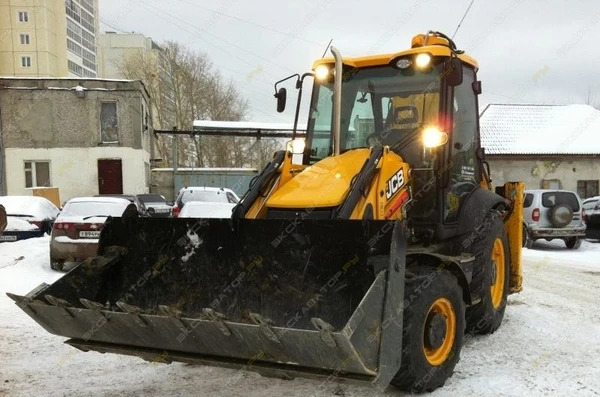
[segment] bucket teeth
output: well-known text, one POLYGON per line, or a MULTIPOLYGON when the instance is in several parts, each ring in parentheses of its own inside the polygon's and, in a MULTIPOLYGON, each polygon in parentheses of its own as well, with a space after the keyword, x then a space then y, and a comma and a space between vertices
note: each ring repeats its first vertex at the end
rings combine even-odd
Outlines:
POLYGON ((97 313, 102 317, 108 320, 109 318, 106 314, 101 311, 104 310, 108 310, 108 308, 100 303, 83 298, 80 298, 79 300, 83 306, 92 311, 97 313))
POLYGON ((67 301, 63 299, 55 297, 51 295, 48 294, 43 297, 52 305, 58 307, 63 309, 63 310, 69 317, 74 318, 74 316, 68 309, 72 307, 72 305, 67 301))
POLYGON ((272 320, 266 317, 261 316, 260 314, 254 313, 250 313, 249 316, 254 323, 259 326, 264 335, 270 340, 279 344, 280 343, 280 339, 271 326, 274 324, 272 320))
POLYGON ((136 321, 140 326, 145 328, 149 326, 148 325, 146 321, 139 315, 143 313, 143 311, 139 307, 132 305, 126 303, 122 301, 117 301, 116 304, 123 312, 133 315, 136 321))
POLYGON ((73 306, 67 301, 63 299, 55 297, 51 295, 45 295, 45 299, 53 305, 59 307, 64 308, 68 308, 73 306))
POLYGON ((332 334, 333 330, 332 325, 326 322, 319 318, 312 318, 311 321, 314 327, 320 332, 320 336, 323 341, 330 347, 334 348, 337 346, 334 338, 332 334))
POLYGON ((84 306, 89 309, 94 311, 107 310, 107 308, 103 304, 93 301, 84 298, 80 298, 79 300, 82 304, 84 306))
POLYGON ((181 321, 182 311, 175 308, 164 305, 159 305, 158 308, 159 313, 165 316, 170 317, 175 325, 181 330, 185 332, 187 328, 183 322, 181 321))
POLYGON ((143 313, 142 309, 136 306, 129 304, 126 303, 122 301, 117 301, 116 304, 123 312, 130 314, 138 314, 143 313))
POLYGON ((227 336, 231 336, 231 332, 227 326, 223 322, 226 318, 226 316, 210 308, 203 308, 202 311, 207 316, 209 320, 213 322, 222 333, 227 336))

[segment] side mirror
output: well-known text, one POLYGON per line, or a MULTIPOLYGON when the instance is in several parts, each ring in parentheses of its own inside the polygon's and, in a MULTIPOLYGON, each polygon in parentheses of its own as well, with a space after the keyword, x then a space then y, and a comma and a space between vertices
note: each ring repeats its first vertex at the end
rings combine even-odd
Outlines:
POLYGON ((174 202, 172 201, 167 201, 166 204, 168 206, 172 206, 170 207, 174 206, 174 202))
POLYGON ((445 63, 444 68, 444 72, 448 85, 453 87, 462 84, 463 80, 463 71, 462 66, 463 68, 462 62, 457 58, 449 58, 445 63))
POLYGON ((285 109, 287 97, 287 93, 286 88, 283 87, 278 90, 278 92, 274 95, 276 99, 277 97, 277 111, 278 113, 282 113, 285 109))

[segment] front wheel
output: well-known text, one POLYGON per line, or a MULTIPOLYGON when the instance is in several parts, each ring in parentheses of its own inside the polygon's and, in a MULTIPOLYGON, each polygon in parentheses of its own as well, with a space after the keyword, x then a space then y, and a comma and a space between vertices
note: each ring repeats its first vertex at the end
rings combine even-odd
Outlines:
POLYGON ((411 392, 431 391, 442 386, 451 375, 458 360, 462 346, 465 327, 465 306, 460 288, 455 277, 448 271, 425 267, 407 268, 404 302, 404 314, 401 367, 391 383, 400 389, 411 392))
POLYGON ((576 249, 580 248, 582 241, 582 239, 578 237, 573 237, 565 240, 566 247, 570 249, 576 249))

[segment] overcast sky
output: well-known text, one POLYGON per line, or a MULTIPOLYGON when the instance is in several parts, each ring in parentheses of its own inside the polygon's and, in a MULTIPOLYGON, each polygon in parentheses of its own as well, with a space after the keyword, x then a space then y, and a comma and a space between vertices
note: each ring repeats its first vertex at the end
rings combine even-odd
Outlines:
MULTIPOLYGON (((207 54, 223 75, 234 80, 251 104, 249 119, 253 121, 289 122, 293 120, 292 105, 282 114, 276 114, 272 83, 292 73, 309 71, 314 59, 321 57, 329 40, 346 56, 396 52, 409 48, 412 35, 435 29, 451 36, 472 0, 293 0, 100 0, 101 31, 117 29, 142 33, 156 41, 175 40, 207 54)), ((555 104, 585 102, 589 90, 600 105, 600 0, 475 0, 455 38, 457 46, 476 58, 480 66, 479 78, 483 85, 480 108, 489 103, 520 103, 555 104)))

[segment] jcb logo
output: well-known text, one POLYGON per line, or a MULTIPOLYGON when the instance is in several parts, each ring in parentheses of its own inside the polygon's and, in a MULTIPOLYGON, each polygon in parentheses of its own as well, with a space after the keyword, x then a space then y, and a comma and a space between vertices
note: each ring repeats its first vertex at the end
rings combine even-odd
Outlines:
POLYGON ((404 184, 404 173, 402 168, 396 172, 387 182, 386 191, 386 197, 388 200, 396 194, 404 184))

